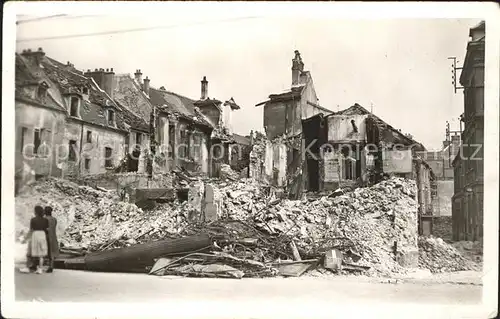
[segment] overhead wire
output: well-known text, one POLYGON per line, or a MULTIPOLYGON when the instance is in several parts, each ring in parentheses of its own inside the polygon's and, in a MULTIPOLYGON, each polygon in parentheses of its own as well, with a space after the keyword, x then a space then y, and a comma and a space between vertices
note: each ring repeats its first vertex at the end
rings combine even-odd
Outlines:
POLYGON ((137 28, 120 30, 113 30, 100 32, 90 33, 86 33, 71 35, 63 35, 47 37, 28 38, 22 39, 17 39, 16 42, 25 42, 45 40, 52 40, 83 37, 96 36, 136 32, 146 31, 160 29, 166 29, 180 27, 184 27, 198 25, 202 25, 212 23, 219 23, 243 20, 255 19, 260 17, 254 16, 250 17, 244 17, 228 19, 212 21, 197 22, 185 24, 177 24, 162 26, 158 26, 137 28))
POLYGON ((16 24, 20 24, 32 22, 38 21, 55 18, 59 17, 63 17, 67 15, 65 14, 59 14, 57 15, 53 15, 49 16, 41 17, 30 19, 16 21, 16 24))

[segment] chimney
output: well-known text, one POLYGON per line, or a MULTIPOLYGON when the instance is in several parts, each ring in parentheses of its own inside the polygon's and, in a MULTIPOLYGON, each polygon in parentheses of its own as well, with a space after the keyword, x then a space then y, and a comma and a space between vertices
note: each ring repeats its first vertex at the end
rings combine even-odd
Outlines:
POLYGON ((24 56, 37 66, 41 66, 41 62, 43 61, 43 57, 46 55, 41 47, 36 51, 31 51, 31 49, 29 49, 25 51, 22 52, 23 57, 24 56))
POLYGON ((87 70, 84 76, 92 78, 97 85, 109 95, 111 99, 114 99, 115 78, 115 74, 113 68, 109 69, 99 68, 98 70, 97 68, 93 71, 87 70))
POLYGON ((115 74, 113 70, 113 68, 109 69, 105 69, 107 70, 104 72, 104 82, 101 87, 110 97, 112 99, 114 99, 115 79, 115 74))
POLYGON ((133 74, 135 75, 135 79, 138 84, 142 84, 142 73, 140 69, 139 69, 133 74))
POLYGON ((484 36, 485 36, 485 22, 483 21, 481 21, 478 25, 470 29, 469 36, 471 41, 475 41, 479 39, 484 36))
POLYGON ((208 91, 208 81, 206 80, 206 76, 204 76, 201 82, 201 100, 203 100, 207 99, 208 91))
POLYGON ((143 91, 145 94, 149 96, 150 83, 150 79, 146 76, 146 78, 144 80, 143 87, 143 91))
POLYGON ((293 60, 292 58, 292 86, 294 85, 298 85, 299 83, 300 75, 304 68, 304 63, 303 63, 301 58, 300 53, 298 50, 294 50, 295 56, 293 60))

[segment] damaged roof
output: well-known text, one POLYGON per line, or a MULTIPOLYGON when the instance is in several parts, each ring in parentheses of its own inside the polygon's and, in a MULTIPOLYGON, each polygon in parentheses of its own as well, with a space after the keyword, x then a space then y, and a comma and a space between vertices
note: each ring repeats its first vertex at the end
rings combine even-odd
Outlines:
POLYGON ((234 100, 232 96, 229 100, 224 103, 224 105, 228 105, 230 106, 232 110, 239 110, 240 108, 240 107, 234 100))
MULTIPOLYGON (((106 110, 110 108, 117 109, 114 101, 102 90, 101 90, 93 80, 83 76, 82 72, 76 69, 72 66, 63 64, 53 59, 47 57, 43 60, 42 64, 48 77, 59 86, 62 95, 71 94, 78 92, 80 93, 82 88, 85 87, 88 89, 88 100, 81 99, 80 116, 81 120, 90 123, 108 127, 113 127, 108 124, 106 114, 106 110)), ((116 128, 123 130, 127 130, 127 125, 124 121, 121 112, 116 112, 115 115, 116 128)))
POLYGON ((420 143, 402 133, 375 115, 370 112, 359 104, 355 103, 354 105, 344 110, 333 113, 336 115, 370 115, 370 117, 374 119, 378 127, 385 131, 389 130, 392 134, 397 142, 401 142, 402 143, 419 145, 420 150, 426 150, 424 146, 420 143))
POLYGON ((63 98, 67 95, 75 95, 83 97, 83 88, 88 88, 88 100, 82 98, 79 111, 80 119, 85 122, 101 126, 122 130, 126 130, 127 126, 124 122, 120 112, 115 113, 115 122, 116 126, 109 125, 106 116, 106 110, 110 108, 116 108, 115 104, 106 93, 97 86, 94 81, 84 76, 82 72, 76 69, 70 64, 64 64, 46 56, 42 53, 39 66, 33 60, 22 55, 24 54, 16 54, 16 89, 18 97, 23 98, 28 98, 37 103, 50 106, 64 112, 68 113, 67 99, 63 98), (21 87, 27 85, 38 83, 45 82, 48 86, 47 93, 47 97, 43 99, 37 97, 27 96, 21 87))
POLYGON ((148 97, 145 95, 140 86, 129 74, 117 74, 115 78, 114 98, 116 103, 123 108, 125 118, 132 128, 143 131, 149 131, 149 121, 150 115, 153 109, 153 106, 148 97))
POLYGON ((195 105, 195 101, 191 99, 181 95, 161 89, 150 88, 149 94, 151 103, 159 107, 160 110, 169 113, 179 116, 185 119, 193 121, 195 123, 211 128, 215 128, 215 123, 211 123, 209 119, 201 113, 195 105))
POLYGON ((286 101, 297 98, 300 98, 305 88, 305 84, 301 84, 303 85, 292 86, 292 88, 282 93, 269 95, 269 100, 256 104, 256 106, 260 106, 265 104, 269 102, 275 102, 286 101))
POLYGON ((233 140, 238 144, 245 145, 249 145, 251 144, 250 137, 244 136, 234 133, 233 136, 233 140))

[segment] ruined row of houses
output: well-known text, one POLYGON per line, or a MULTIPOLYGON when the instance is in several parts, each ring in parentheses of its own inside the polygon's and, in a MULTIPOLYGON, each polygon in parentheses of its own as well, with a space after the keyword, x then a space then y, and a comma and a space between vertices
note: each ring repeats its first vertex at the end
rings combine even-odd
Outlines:
POLYGON ((268 100, 257 105, 263 108, 265 134, 247 137, 232 133, 231 115, 240 108, 232 97, 224 102, 208 97, 208 82, 204 76, 201 82, 201 97, 196 100, 168 91, 163 87, 155 88, 139 69, 132 75, 116 75, 112 69, 97 69, 85 72, 79 71, 70 63, 62 64, 46 56, 42 50, 26 51, 16 55, 16 169, 28 164, 39 176, 81 176, 123 171, 152 172, 165 173, 177 169, 219 177, 222 164, 227 164, 242 174, 272 185, 291 198, 299 198, 305 192, 331 191, 373 184, 390 175, 412 178, 417 181, 421 233, 431 233, 436 184, 436 176, 426 159, 424 146, 357 104, 336 113, 320 105, 310 72, 304 70, 304 64, 298 50, 292 60, 292 84, 290 90, 279 94, 271 94, 268 100))
POLYGON ((351 188, 376 183, 389 175, 393 175, 415 179, 418 186, 419 215, 420 233, 428 234, 432 232, 433 201, 435 196, 435 174, 423 155, 427 149, 408 134, 404 134, 358 104, 336 113, 319 105, 310 71, 304 71, 304 64, 299 52, 295 50, 295 56, 292 61, 292 82, 290 90, 279 94, 270 94, 269 99, 256 105, 263 108, 265 136, 259 145, 255 145, 250 156, 250 176, 283 188, 291 198, 300 198, 304 192, 331 191, 341 188, 351 188))
POLYGON ((231 114, 240 108, 232 97, 224 101, 208 97, 208 82, 205 76, 201 82, 201 98, 193 99, 169 91, 163 87, 155 88, 148 77, 143 78, 142 70, 136 70, 133 76, 126 74, 115 74, 112 68, 80 71, 69 62, 65 64, 48 57, 41 48, 35 51, 25 50, 16 56, 15 62, 16 152, 16 172, 21 172, 26 165, 37 176, 48 176, 78 177, 113 172, 168 172, 178 168, 217 177, 224 162, 236 169, 242 171, 248 158, 250 138, 233 133, 231 114))

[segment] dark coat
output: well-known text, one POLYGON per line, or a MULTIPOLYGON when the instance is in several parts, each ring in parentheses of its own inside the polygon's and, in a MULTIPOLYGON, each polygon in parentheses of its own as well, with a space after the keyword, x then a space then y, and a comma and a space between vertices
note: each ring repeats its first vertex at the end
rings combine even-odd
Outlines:
POLYGON ((49 224, 47 235, 48 242, 49 254, 52 258, 58 257, 59 255, 59 244, 57 238, 56 231, 57 223, 57 219, 52 216, 46 216, 47 219, 49 224))

